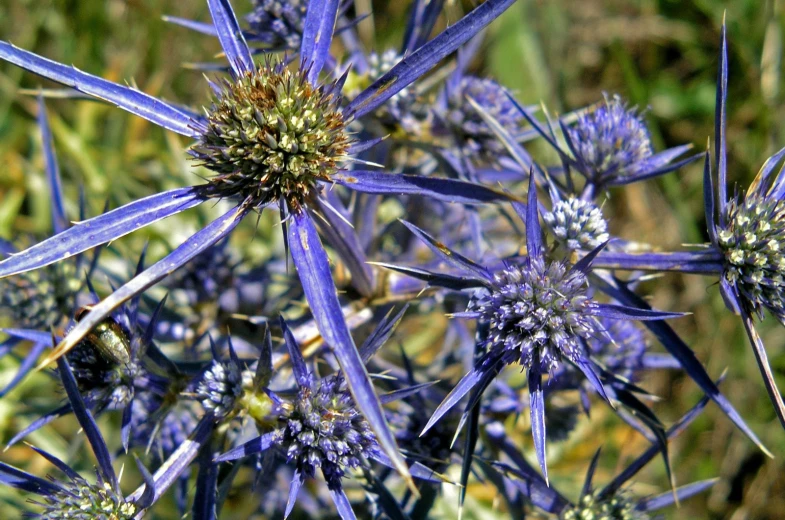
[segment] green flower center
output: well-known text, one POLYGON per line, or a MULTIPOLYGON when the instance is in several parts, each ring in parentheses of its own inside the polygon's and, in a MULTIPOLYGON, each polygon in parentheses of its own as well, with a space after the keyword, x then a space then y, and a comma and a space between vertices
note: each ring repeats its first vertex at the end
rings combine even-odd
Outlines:
POLYGON ((781 319, 785 317, 785 309, 782 304, 785 299, 785 210, 785 204, 778 200, 770 200, 754 195, 741 202, 731 201, 727 207, 726 228, 719 230, 718 243, 724 254, 726 263, 724 274, 726 280, 736 287, 747 304, 759 314, 765 306, 781 319))
POLYGON ((108 483, 101 485, 92 485, 81 478, 73 481, 67 490, 48 499, 50 503, 40 517, 45 520, 131 520, 138 514, 139 510, 135 504, 126 501, 123 497, 116 494, 108 483))
POLYGON ((331 85, 315 87, 307 80, 303 71, 292 72, 279 64, 267 64, 254 73, 250 73, 235 81, 224 80, 217 85, 221 91, 207 115, 206 130, 190 152, 201 164, 217 173, 211 180, 210 196, 239 198, 257 207, 278 201, 285 201, 291 210, 297 211, 314 196, 318 181, 329 181, 339 162, 346 154, 349 143, 339 105, 340 100, 331 85))
POLYGON ((599 500, 596 493, 584 495, 576 505, 564 510, 561 514, 560 520, 649 520, 650 516, 644 511, 638 510, 633 502, 623 490, 603 500, 599 500))

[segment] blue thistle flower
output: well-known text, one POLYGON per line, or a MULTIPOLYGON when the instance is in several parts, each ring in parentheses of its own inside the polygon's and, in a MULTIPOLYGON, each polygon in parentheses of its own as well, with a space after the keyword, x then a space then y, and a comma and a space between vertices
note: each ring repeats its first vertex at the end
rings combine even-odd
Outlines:
POLYGON ((585 166, 598 183, 607 178, 621 178, 638 175, 646 166, 653 153, 649 132, 645 122, 635 107, 631 108, 617 94, 598 105, 581 114, 574 125, 567 127, 567 134, 574 150, 576 159, 585 166))
POLYGON ((43 511, 29 516, 48 520, 72 519, 77 520, 131 520, 137 518, 152 505, 156 486, 150 473, 138 462, 138 467, 145 481, 146 491, 135 497, 125 497, 120 490, 118 478, 113 468, 109 451, 93 417, 81 396, 70 368, 64 359, 60 359, 57 364, 72 408, 90 444, 98 462, 95 485, 89 482, 64 462, 42 450, 32 448, 64 473, 68 480, 42 479, 0 462, 0 483, 40 496, 44 501, 30 500, 33 504, 43 507, 43 511))
MULTIPOLYGON (((676 488, 669 492, 650 497, 638 497, 623 486, 643 468, 658 452, 657 447, 652 446, 631 463, 603 488, 594 489, 593 479, 601 451, 596 452, 590 463, 579 499, 574 503, 552 487, 529 465, 517 446, 505 437, 503 427, 489 428, 489 435, 498 451, 511 463, 490 461, 481 465, 485 473, 490 477, 501 473, 504 479, 490 479, 502 485, 511 484, 518 493, 539 510, 562 520, 582 520, 591 519, 614 520, 648 520, 654 517, 652 513, 673 505, 689 498, 710 488, 719 479, 708 479, 676 488)), ((667 431, 667 440, 672 439, 680 433, 702 412, 709 400, 706 396, 667 431)))
MULTIPOLYGON (((658 176, 676 170, 689 163, 702 157, 703 153, 672 162, 691 149, 691 145, 678 146, 654 154, 647 126, 636 108, 629 108, 619 95, 614 95, 580 113, 575 124, 568 126, 562 118, 558 122, 567 145, 567 151, 557 142, 553 134, 534 118, 510 96, 510 100, 515 104, 522 115, 534 128, 558 153, 564 166, 568 191, 576 194, 570 172, 573 168, 584 177, 586 182, 580 198, 588 200, 611 186, 623 185, 658 176)), ((526 170, 532 165, 526 164, 526 170)))
POLYGON ((331 376, 317 380, 310 374, 309 382, 299 385, 297 395, 291 402, 283 405, 285 412, 280 420, 283 425, 275 430, 271 442, 285 453, 288 462, 293 464, 304 477, 313 478, 317 469, 321 469, 330 488, 340 487, 340 481, 347 469, 359 467, 362 460, 372 458, 380 453, 375 437, 368 423, 356 408, 340 376, 331 376))
POLYGON ((765 162, 744 197, 729 198, 727 194, 727 151, 725 134, 728 74, 726 29, 724 19, 721 33, 715 128, 715 164, 718 171, 718 194, 714 191, 711 167, 707 153, 704 181, 705 210, 711 243, 722 256, 721 292, 729 308, 741 316, 772 403, 781 424, 785 428, 785 402, 775 382, 763 343, 755 329, 753 315, 762 320, 765 308, 785 326, 785 255, 782 250, 785 246, 785 175, 782 168, 774 174, 777 165, 785 155, 785 147, 765 162))
POLYGON ((485 352, 437 409, 426 426, 425 432, 460 400, 471 392, 466 412, 470 411, 479 400, 485 389, 504 366, 515 363, 527 370, 533 435, 537 456, 546 479, 543 374, 550 372, 553 378, 556 369, 564 364, 575 366, 605 400, 624 398, 612 385, 604 385, 600 379, 600 369, 591 358, 586 346, 587 338, 604 333, 598 318, 634 320, 659 320, 677 317, 681 314, 633 308, 611 304, 600 304, 589 297, 587 276, 593 259, 604 245, 597 248, 571 267, 561 261, 550 261, 545 258, 540 226, 536 188, 532 174, 529 184, 528 204, 513 203, 514 208, 526 223, 527 255, 521 261, 507 262, 493 273, 458 253, 449 249, 411 224, 405 223, 438 257, 459 270, 459 275, 439 273, 393 265, 382 264, 392 269, 443 287, 454 289, 476 289, 466 313, 454 313, 455 317, 475 319, 488 330, 478 341, 485 352))
MULTIPOLYGON (((285 518, 291 513, 300 488, 306 478, 313 478, 317 470, 321 470, 333 500, 342 518, 356 518, 341 483, 348 470, 362 468, 370 470, 369 461, 374 460, 388 467, 394 467, 393 462, 385 455, 369 422, 361 413, 354 399, 348 390, 344 373, 337 373, 320 379, 308 369, 300 348, 285 321, 280 319, 285 341, 292 365, 292 370, 297 387, 294 395, 269 392, 276 404, 264 424, 258 424, 263 431, 261 435, 234 448, 216 458, 217 462, 234 460, 274 450, 278 451, 295 470, 286 507, 285 518)), ((382 322, 361 349, 363 360, 369 358, 390 335, 385 332, 396 320, 382 322)), ((413 477, 436 481, 434 473, 417 462, 409 468, 413 477)), ((384 402, 389 402, 411 394, 420 388, 416 387, 385 395, 384 402)))
POLYGON ((491 115, 510 135, 517 135, 520 131, 523 118, 517 108, 510 100, 504 88, 492 79, 473 76, 462 76, 453 87, 449 82, 446 91, 446 105, 443 113, 438 114, 445 127, 453 136, 462 154, 475 159, 495 162, 505 151, 504 145, 496 138, 496 134, 481 116, 481 112, 491 115))
MULTIPOLYGON (((62 341, 45 362, 51 361, 71 349, 118 305, 156 283, 230 233, 243 217, 270 204, 278 205, 292 257, 321 334, 333 348, 353 396, 373 428, 380 444, 401 475, 410 476, 385 419, 381 406, 343 318, 328 260, 311 215, 324 183, 336 183, 358 191, 387 194, 420 194, 451 202, 472 204, 507 199, 506 194, 461 181, 359 170, 343 171, 337 166, 354 151, 375 143, 362 143, 352 148, 345 130, 346 123, 372 111, 434 66, 502 13, 515 0, 489 0, 411 54, 339 110, 342 81, 319 85, 319 76, 327 62, 340 1, 332 0, 312 4, 306 15, 300 49, 301 67, 293 71, 272 63, 257 67, 228 1, 208 0, 216 31, 232 71, 232 79, 215 83, 215 101, 204 117, 129 87, 119 85, 49 60, 4 42, 0 43, 0 58, 89 95, 112 103, 162 127, 196 140, 191 153, 217 174, 205 184, 152 195, 85 222, 0 263, 0 277, 36 269, 114 239, 211 199, 230 199, 236 206, 185 241, 180 247, 99 303, 62 341)), ((349 246, 343 251, 359 259, 354 265, 365 266, 365 256, 358 247, 349 246)))
MULTIPOLYGON (((720 43, 720 53, 715 120, 715 163, 717 180, 715 180, 710 155, 706 153, 704 167, 704 202, 710 245, 700 250, 671 253, 607 253, 598 258, 598 266, 613 269, 660 271, 672 271, 719 276, 720 292, 728 308, 740 315, 758 363, 765 386, 780 422, 785 428, 785 402, 776 384, 763 343, 755 329, 754 317, 763 318, 766 309, 785 325, 784 299, 785 259, 781 251, 785 245, 785 177, 782 169, 775 174, 776 167, 785 156, 785 149, 780 150, 765 162, 745 195, 728 196, 727 181, 727 151, 725 131, 728 75, 726 30, 723 22, 720 43)), ((654 332, 669 341, 671 348, 686 349, 666 327, 654 332)), ((623 287, 615 287, 613 297, 630 301, 638 298, 623 287)), ((683 365, 693 367, 695 363, 688 359, 683 365)), ((675 358, 682 355, 674 351, 675 358)))
POLYGON ((593 250, 610 239, 607 223, 603 216, 601 209, 593 203, 574 197, 554 201, 551 211, 543 213, 543 219, 548 225, 555 239, 570 250, 593 250))

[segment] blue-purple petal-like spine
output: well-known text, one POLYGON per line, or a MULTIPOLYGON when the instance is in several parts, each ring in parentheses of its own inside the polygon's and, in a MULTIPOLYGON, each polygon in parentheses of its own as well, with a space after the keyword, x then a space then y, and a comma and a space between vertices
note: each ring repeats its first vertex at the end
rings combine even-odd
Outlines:
POLYGON ((307 78, 312 84, 316 84, 320 73, 327 59, 334 31, 340 0, 310 0, 308 6, 304 23, 300 50, 300 54, 303 66, 307 71, 307 78))
POLYGON ((38 122, 41 132, 45 167, 52 203, 51 207, 52 215, 53 230, 55 234, 62 232, 69 226, 69 222, 66 216, 65 211, 64 199, 61 179, 59 167, 53 144, 53 140, 47 115, 46 108, 43 96, 38 95, 38 122))
POLYGON ((743 323, 752 347, 754 355, 762 376, 764 384, 777 416, 785 429, 785 403, 783 400, 782 394, 777 386, 767 355, 763 342, 755 328, 753 320, 753 315, 745 309, 742 309, 741 314, 743 323))
POLYGON ((62 232, 0 262, 0 278, 40 268, 73 256, 100 245, 114 240, 150 224, 193 207, 201 203, 203 199, 195 188, 179 188, 137 200, 109 212, 76 224, 62 232))
POLYGON ((476 184, 469 182, 451 179, 402 174, 397 174, 373 171, 353 170, 334 174, 331 179, 339 184, 356 191, 368 193, 399 195, 420 195, 446 202, 468 204, 480 204, 515 199, 511 195, 476 184))
POLYGON ((728 201, 727 190, 727 156, 726 133, 728 72, 726 26, 723 18, 720 43, 720 60, 718 73, 715 112, 715 161, 718 171, 718 203, 719 217, 722 227, 726 227, 726 212, 725 208, 728 201))
POLYGON ((120 493, 119 483, 113 467, 110 453, 96 422, 85 404, 80 392, 75 378, 65 358, 59 358, 58 363, 59 374, 73 411, 80 425, 84 431, 96 457, 103 477, 111 486, 115 492, 120 493))
POLYGON ((401 61, 349 103, 345 112, 352 117, 357 118, 372 111, 417 79, 471 38, 513 4, 515 0, 487 0, 453 25, 447 28, 432 40, 417 49, 401 61))
POLYGON ((378 444, 394 463, 396 471, 410 483, 411 479, 407 466, 400 453, 364 364, 344 319, 332 276, 327 255, 322 245, 313 222, 307 211, 292 213, 288 231, 288 241, 292 257, 300 278, 305 295, 318 328, 326 343, 332 350, 340 365, 352 396, 376 435, 378 444))
POLYGON ((531 423, 532 436, 534 441, 536 456, 544 477, 546 484, 549 482, 547 470, 545 447, 546 448, 545 404, 544 399, 544 394, 542 386, 542 374, 539 369, 539 359, 537 359, 534 364, 529 370, 528 377, 531 423))
POLYGON ((229 62, 235 77, 240 78, 247 74, 252 74, 256 72, 256 67, 253 61, 252 56, 229 0, 207 0, 218 38, 229 62))
POLYGON ((170 104, 133 88, 120 85, 48 59, 16 47, 8 42, 0 41, 0 58, 43 77, 70 87, 84 93, 112 103, 123 109, 148 120, 166 129, 191 137, 198 137, 199 133, 194 128, 195 123, 189 114, 170 104))
POLYGON ((304 481, 304 476, 298 471, 300 470, 295 469, 290 486, 286 507, 284 515, 284 519, 288 518, 295 505, 296 499, 300 489, 304 481))

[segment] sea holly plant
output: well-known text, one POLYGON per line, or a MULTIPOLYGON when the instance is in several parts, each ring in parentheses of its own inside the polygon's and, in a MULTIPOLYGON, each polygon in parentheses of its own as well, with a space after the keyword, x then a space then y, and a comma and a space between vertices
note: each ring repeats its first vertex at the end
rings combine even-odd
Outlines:
MULTIPOLYGON (((655 446, 650 447, 634 460, 605 486, 597 490, 593 482, 601 451, 597 450, 589 465, 578 501, 571 501, 547 483, 528 463, 517 446, 505 438, 503 426, 497 422, 486 428, 487 434, 499 454, 497 461, 483 461, 482 470, 493 482, 496 471, 504 477, 498 483, 510 486, 516 494, 521 494, 537 509, 561 520, 611 519, 616 520, 647 520, 658 517, 649 514, 676 504, 708 489, 716 483, 718 479, 709 479, 689 484, 655 496, 636 497, 631 490, 624 487, 649 462, 656 456, 658 451, 655 446)), ((671 440, 685 430, 687 426, 697 418, 710 400, 705 397, 667 430, 667 439, 671 440)))
POLYGON ((775 380, 764 345, 755 328, 754 318, 763 319, 766 311, 772 314, 781 324, 785 325, 785 214, 785 172, 780 164, 785 156, 785 147, 766 160, 745 194, 728 195, 726 125, 728 68, 726 30, 723 23, 720 45, 720 54, 715 114, 715 141, 713 169, 708 152, 704 164, 704 193, 705 213, 710 244, 690 251, 667 253, 656 252, 639 254, 620 252, 603 253, 597 259, 597 264, 610 269, 658 271, 671 271, 718 276, 719 290, 728 308, 741 317, 766 388, 778 418, 785 429, 785 402, 775 380))
POLYGON ((545 455, 545 376, 552 375, 564 364, 571 364, 580 371, 604 400, 611 402, 622 400, 612 384, 603 384, 601 369, 592 359, 586 342, 596 336, 606 334, 601 319, 626 320, 659 320, 678 317, 682 314, 600 303, 590 296, 588 278, 592 260, 605 245, 600 245, 576 264, 570 265, 564 261, 547 259, 540 225, 536 187, 533 174, 530 178, 528 204, 512 203, 526 225, 526 256, 510 261, 501 261, 493 269, 482 266, 443 245, 411 224, 406 225, 442 260, 458 270, 454 275, 395 265, 385 264, 388 268, 425 280, 430 284, 457 290, 475 289, 466 311, 452 314, 457 318, 473 319, 488 328, 480 345, 485 353, 478 358, 470 372, 466 374, 438 407, 425 427, 424 433, 465 396, 469 395, 466 414, 473 409, 490 383, 506 365, 518 364, 527 372, 532 430, 537 457, 546 480, 548 476, 545 455))
POLYGON ((8 43, 0 42, 0 57, 32 72, 123 108, 162 127, 196 140, 189 153, 200 163, 215 173, 206 184, 167 191, 141 199, 75 226, 0 263, 0 277, 40 268, 120 237, 156 221, 211 200, 230 200, 237 205, 185 241, 182 245, 98 304, 72 329, 45 362, 51 361, 72 348, 115 307, 157 282, 224 237, 247 215, 273 205, 278 207, 293 260, 318 327, 343 368, 350 391, 375 431, 379 444, 403 476, 408 474, 342 315, 327 258, 311 216, 323 184, 339 184, 358 191, 386 194, 421 194, 449 202, 471 204, 505 199, 503 193, 455 180, 390 174, 376 171, 342 169, 353 151, 369 144, 351 143, 346 131, 347 122, 373 110, 430 69, 502 13, 514 0, 488 0, 395 66, 343 107, 340 94, 340 81, 320 85, 319 76, 327 60, 340 1, 334 0, 311 0, 306 17, 300 50, 300 67, 293 70, 280 63, 255 64, 228 0, 207 0, 216 31, 231 68, 232 78, 213 81, 214 101, 203 116, 125 86, 119 85, 17 48, 8 43))
POLYGON ((66 479, 58 480, 53 478, 43 479, 0 462, 0 483, 40 496, 43 502, 31 498, 30 502, 44 508, 37 517, 49 519, 70 518, 82 520, 101 518, 123 520, 139 519, 153 502, 155 485, 152 476, 142 464, 137 461, 138 468, 146 484, 146 491, 134 499, 125 497, 120 490, 119 481, 107 444, 86 404, 82 399, 77 382, 66 360, 62 357, 58 362, 59 372, 70 403, 98 462, 95 472, 96 482, 92 484, 65 462, 42 450, 33 448, 65 475, 66 479))
MULTIPOLYGON (((384 455, 368 422, 359 411, 354 400, 346 388, 344 375, 338 372, 320 378, 314 370, 309 370, 301 350, 285 321, 281 318, 281 325, 297 389, 293 394, 267 392, 274 405, 269 408, 268 431, 218 456, 216 462, 232 461, 271 451, 276 452, 295 468, 285 512, 286 518, 290 514, 304 481, 315 477, 317 470, 321 472, 340 516, 345 519, 356 517, 343 488, 342 481, 349 471, 359 469, 370 470, 370 461, 375 461, 385 466, 392 466, 390 459, 384 455)), ((360 350, 365 360, 380 347, 387 334, 372 334, 360 350)), ((413 477, 435 482, 443 482, 440 478, 421 464, 415 463, 410 467, 413 477)), ((422 389, 423 385, 386 394, 382 399, 386 404, 422 389)), ((386 329, 387 322, 382 321, 378 329, 386 329)))
POLYGON ((581 112, 574 124, 569 124, 563 117, 554 122, 548 119, 546 126, 532 116, 528 110, 520 105, 510 96, 510 100, 517 105, 522 115, 533 127, 558 153, 563 166, 565 188, 573 194, 587 200, 600 195, 609 187, 624 185, 656 177, 676 170, 700 158, 704 154, 696 154, 683 159, 675 160, 691 149, 692 145, 682 145, 655 153, 652 146, 648 128, 641 114, 633 107, 629 107, 618 95, 606 96, 605 100, 581 112), (577 186, 571 173, 575 169, 584 179, 583 187, 577 186), (554 126, 558 126, 566 146, 558 141, 554 126))
MULTIPOLYGON (((68 261, 48 266, 43 269, 0 280, 0 311, 9 317, 13 329, 39 330, 45 332, 61 325, 76 311, 85 283, 79 278, 83 272, 89 277, 95 266, 95 259, 86 266, 86 256, 80 254, 68 261)), ((66 212, 59 166, 43 97, 39 95, 37 120, 41 136, 47 185, 51 201, 52 234, 60 233, 71 227, 66 212)), ((16 387, 35 366, 43 352, 49 347, 49 336, 45 334, 42 341, 33 341, 33 345, 23 357, 17 374, 0 392, 0 398, 16 387)), ((23 339, 12 335, 0 345, 0 357, 10 354, 23 339)), ((12 243, 2 243, 3 252, 9 256, 19 253, 12 243)))

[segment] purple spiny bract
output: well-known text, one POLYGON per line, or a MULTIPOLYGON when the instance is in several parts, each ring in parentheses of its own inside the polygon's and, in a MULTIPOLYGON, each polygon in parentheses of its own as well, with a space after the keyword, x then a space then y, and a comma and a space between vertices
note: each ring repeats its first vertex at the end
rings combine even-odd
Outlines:
POLYGON ((211 180, 207 196, 239 198, 256 207, 284 200, 291 210, 298 210, 316 194, 318 181, 329 181, 348 149, 349 140, 344 128, 344 120, 339 108, 340 98, 325 86, 316 87, 307 80, 304 71, 292 71, 279 64, 268 64, 251 73, 246 73, 238 81, 222 80, 218 85, 221 91, 208 113, 203 135, 191 149, 191 153, 201 164, 217 173, 211 180))
POLYGON ((317 381, 312 380, 310 385, 300 387, 295 402, 283 405, 286 412, 279 421, 280 426, 275 432, 273 443, 281 448, 290 462, 294 462, 301 473, 312 478, 317 468, 321 468, 329 487, 340 487, 340 480, 348 468, 356 468, 368 457, 379 452, 375 437, 366 419, 359 413, 349 392, 342 388, 343 381, 340 377, 331 376, 317 381))
POLYGON ((635 108, 628 108, 619 96, 614 96, 580 116, 576 124, 566 129, 575 149, 576 159, 585 165, 591 175, 596 181, 633 175, 653 153, 648 130, 645 123, 635 108))
POLYGON ((493 159, 503 153, 505 148, 478 112, 469 102, 467 98, 471 98, 513 136, 518 133, 522 119, 521 114, 508 97, 503 87, 493 80, 469 76, 462 78, 457 87, 447 97, 447 111, 444 118, 450 129, 461 142, 462 149, 471 155, 480 155, 487 159, 493 159))
POLYGON ((488 345, 491 350, 501 350, 502 358, 506 363, 520 362, 526 368, 532 368, 535 350, 544 370, 554 370, 564 358, 576 362, 583 357, 582 339, 590 338, 601 330, 597 319, 587 313, 592 304, 586 293, 588 285, 586 276, 578 270, 570 270, 564 263, 557 261, 549 263, 539 257, 528 257, 522 263, 508 266, 494 274, 493 288, 481 290, 469 304, 470 311, 480 311, 482 320, 488 321, 490 326, 488 345))
POLYGON ((727 211, 725 220, 727 227, 718 230, 718 243, 724 254, 726 264, 723 276, 738 289, 746 304, 762 318, 763 308, 769 309, 781 322, 785 323, 785 230, 785 203, 781 200, 765 197, 755 192, 742 201, 733 199, 726 207, 727 211))

